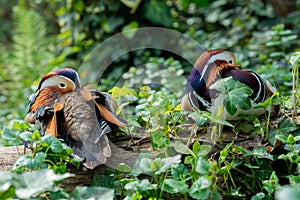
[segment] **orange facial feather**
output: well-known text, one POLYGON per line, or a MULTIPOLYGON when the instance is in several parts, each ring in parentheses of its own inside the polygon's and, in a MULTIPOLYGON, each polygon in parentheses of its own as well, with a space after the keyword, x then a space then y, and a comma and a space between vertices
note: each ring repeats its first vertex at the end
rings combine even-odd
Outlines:
POLYGON ((220 72, 225 69, 231 68, 235 68, 239 65, 231 64, 229 64, 229 63, 223 60, 216 60, 213 65, 210 69, 209 71, 208 80, 206 82, 206 88, 207 88, 213 83, 217 80, 218 76, 220 76, 220 72))
POLYGON ((30 107, 30 112, 34 112, 40 107, 51 103, 61 96, 62 95, 60 91, 59 91, 57 87, 53 86, 45 88, 44 89, 40 91, 34 102, 30 107))
MULTIPOLYGON (((220 71, 221 71, 226 68, 236 67, 239 65, 230 64, 223 60, 217 60, 213 63, 212 63, 207 72, 208 73, 208 77, 206 81, 206 88, 208 88, 212 83, 216 81, 217 77, 220 73, 220 71)), ((199 72, 203 73, 204 67, 208 64, 209 60, 212 56, 220 53, 226 51, 222 49, 217 49, 215 50, 210 50, 205 52, 199 57, 194 66, 199 72)))

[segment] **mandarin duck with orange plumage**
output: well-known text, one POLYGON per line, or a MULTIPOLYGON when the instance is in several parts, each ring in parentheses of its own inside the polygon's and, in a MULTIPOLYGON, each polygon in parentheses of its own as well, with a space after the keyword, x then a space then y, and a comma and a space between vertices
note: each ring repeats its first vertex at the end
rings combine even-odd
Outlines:
POLYGON ((77 72, 69 68, 63 68, 51 72, 43 76, 36 91, 32 96, 29 103, 29 110, 25 120, 30 123, 37 124, 42 135, 47 134, 52 134, 62 140, 73 149, 76 156, 83 160, 83 165, 87 168, 92 169, 99 165, 104 164, 111 155, 110 143, 106 134, 110 133, 115 127, 128 125, 126 121, 115 114, 116 105, 114 101, 108 93, 100 92, 93 90, 88 87, 81 87, 77 72))
MULTIPOLYGON (((182 99, 181 104, 183 110, 191 111, 200 110, 208 110, 215 114, 218 113, 218 107, 224 102, 218 98, 218 92, 214 89, 218 87, 217 80, 231 77, 251 88, 253 92, 250 98, 252 106, 250 110, 245 110, 238 108, 236 113, 232 115, 225 111, 222 115, 226 120, 238 120, 242 116, 258 116, 264 113, 266 109, 260 108, 255 108, 256 105, 263 102, 272 96, 276 89, 267 81, 262 79, 260 75, 252 71, 238 69, 235 56, 232 52, 220 49, 212 50, 206 51, 198 58, 188 78, 185 93, 182 99)), ((272 113, 275 117, 280 110, 280 106, 272 106, 272 113)))

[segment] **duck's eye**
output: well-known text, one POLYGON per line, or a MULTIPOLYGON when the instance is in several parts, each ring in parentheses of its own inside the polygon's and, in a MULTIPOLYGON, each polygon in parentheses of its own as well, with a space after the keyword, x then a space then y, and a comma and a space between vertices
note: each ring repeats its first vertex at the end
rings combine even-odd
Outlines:
POLYGON ((231 64, 233 63, 232 60, 228 60, 228 63, 231 64))
POLYGON ((66 86, 66 84, 64 83, 60 83, 59 86, 61 88, 65 88, 66 86))

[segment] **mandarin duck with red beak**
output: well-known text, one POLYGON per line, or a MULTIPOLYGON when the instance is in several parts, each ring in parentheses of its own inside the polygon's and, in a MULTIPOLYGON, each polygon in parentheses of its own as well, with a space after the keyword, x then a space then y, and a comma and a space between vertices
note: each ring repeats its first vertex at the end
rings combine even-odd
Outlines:
POLYGON ((108 138, 106 134, 112 131, 112 129, 118 126, 126 126, 127 122, 123 119, 115 115, 114 111, 117 106, 109 94, 103 92, 99 92, 86 87, 81 88, 78 73, 72 69, 68 68, 63 68, 51 72, 43 76, 36 91, 32 96, 29 103, 29 110, 25 120, 30 123, 37 124, 42 135, 47 134, 51 134, 63 140, 68 145, 72 147, 76 156, 83 160, 83 165, 87 168, 92 169, 101 164, 105 164, 107 159, 111 156, 111 150, 108 138))
MULTIPOLYGON (((252 105, 252 109, 246 110, 238 109, 238 112, 233 115, 226 113, 221 116, 228 120, 239 120, 241 115, 250 115, 257 116, 262 114, 266 111, 261 108, 253 108, 257 104, 262 102, 271 97, 276 90, 269 82, 264 80, 256 73, 251 71, 237 69, 236 59, 233 53, 222 49, 218 49, 216 50, 212 50, 206 51, 198 58, 188 78, 186 89, 181 102, 182 109, 187 111, 204 110, 209 110, 216 114, 217 112, 216 103, 214 105, 214 111, 211 110, 212 102, 216 102, 222 105, 222 101, 218 100, 217 92, 210 87, 219 79, 228 77, 232 77, 238 81, 245 84, 252 89, 253 93, 250 97, 252 105)), ((274 112, 278 114, 278 106, 274 112)))

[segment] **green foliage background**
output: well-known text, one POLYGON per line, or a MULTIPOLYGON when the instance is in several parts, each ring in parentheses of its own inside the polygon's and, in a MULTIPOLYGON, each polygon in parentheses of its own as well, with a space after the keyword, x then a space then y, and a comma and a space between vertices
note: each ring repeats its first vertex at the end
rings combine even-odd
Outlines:
MULTIPOLYGON (((278 16, 271 5, 264 1, 238 1, 222 0, 210 2, 206 1, 175 0, 161 1, 136 1, 120 0, 112 1, 100 0, 85 1, 81 0, 73 1, 45 1, 22 0, 18 1, 2 1, 1 12, 3 19, 0 28, 1 70, 0 107, 1 125, 5 122, 6 118, 11 119, 15 117, 23 118, 26 107, 26 100, 34 90, 40 77, 45 73, 54 68, 67 67, 78 68, 85 57, 95 46, 111 36, 120 32, 134 28, 153 26, 165 27, 180 31, 198 41, 206 49, 221 48, 234 51, 242 68, 253 68, 278 87, 282 93, 286 94, 290 85, 290 67, 287 62, 291 54, 299 49, 299 13, 295 2, 293 12, 287 13, 286 17, 278 16)), ((101 81, 102 89, 107 90, 113 87, 115 81, 132 66, 136 66, 142 63, 146 63, 150 57, 163 57, 167 59, 173 57, 181 62, 187 75, 192 66, 171 53, 158 50, 150 50, 146 49, 136 51, 123 56, 113 63, 110 71, 105 74, 107 78, 101 81)))
MULTIPOLYGON (((118 33, 135 28, 156 26, 177 30, 196 40, 206 49, 223 48, 234 52, 241 67, 254 70, 276 86, 282 98, 283 109, 291 109, 292 72, 298 64, 293 67, 288 61, 294 52, 300 51, 300 1, 287 1, 292 4, 289 11, 285 13, 278 12, 275 6, 266 1, 219 0, 215 1, 203 0, 168 0, 164 1, 150 0, 146 1, 140 0, 72 0, 68 1, 50 0, 43 1, 25 0, 2 0, 0 6, 0 134, 9 136, 10 140, 0 143, 0 145, 11 145, 18 144, 25 138, 30 138, 26 132, 19 140, 13 139, 28 128, 25 124, 20 125, 12 119, 23 119, 26 113, 27 99, 35 90, 42 75, 55 68, 68 67, 78 69, 90 51, 104 40, 118 33)), ((160 179, 166 180, 165 193, 176 194, 176 189, 181 189, 182 197, 187 198, 187 194, 194 198, 206 197, 206 192, 210 191, 215 198, 219 198, 218 187, 213 183, 217 182, 217 173, 222 174, 224 180, 231 181, 231 186, 236 186, 229 171, 242 163, 239 158, 242 154, 249 174, 255 176, 255 169, 263 168, 260 183, 250 177, 249 185, 242 180, 255 199, 272 199, 280 181, 275 173, 271 172, 266 163, 277 160, 266 156, 259 148, 252 151, 234 147, 229 151, 231 143, 222 151, 218 162, 209 162, 199 155, 199 144, 194 144, 192 151, 182 148, 177 151, 187 155, 184 165, 177 157, 173 157, 173 161, 181 165, 169 165, 167 158, 155 159, 148 155, 143 155, 139 160, 146 160, 151 166, 141 164, 134 169, 121 168, 120 171, 132 173, 128 179, 118 179, 119 183, 127 187, 127 195, 133 199, 150 198, 149 191, 153 194, 159 193, 156 187, 160 179), (155 181, 150 183, 147 179, 139 180, 138 175, 147 173, 141 169, 149 170, 155 181), (199 191, 198 186, 207 182, 211 184, 199 191), (230 151, 237 159, 226 160, 230 151), (160 171, 153 165, 165 166, 165 171, 160 171), (172 173, 173 180, 166 175, 169 169, 172 173), (186 165, 190 166, 193 171, 187 172, 186 165), (192 181, 192 186, 189 191, 187 187, 192 181), (258 191, 256 184, 264 193, 258 191)), ((122 98, 137 104, 137 121, 128 118, 130 124, 137 127, 139 123, 148 127, 153 148, 164 149, 171 143, 170 138, 164 137, 171 131, 176 133, 175 124, 182 120, 173 97, 166 99, 167 91, 162 88, 151 89, 144 87, 137 93, 126 89, 122 98), (160 125, 162 129, 155 129, 159 120, 164 121, 160 125)), ((106 91, 110 90, 119 78, 123 77, 128 87, 133 87, 136 83, 134 79, 143 81, 136 66, 145 63, 161 64, 171 67, 164 69, 163 74, 171 74, 177 72, 176 77, 188 76, 192 66, 181 58, 169 52, 159 50, 143 49, 131 52, 114 61, 101 80, 99 89, 106 91)), ((273 140, 278 139, 284 143, 287 154, 279 156, 290 167, 288 175, 293 185, 299 185, 299 134, 296 126, 287 120, 279 123, 276 129, 272 129, 269 133, 273 140)), ((168 87, 185 87, 171 76, 166 75, 160 84, 168 87)), ((220 124, 219 120, 208 114, 203 115, 193 114, 201 126, 209 118, 220 124)), ((246 126, 254 133, 260 133, 265 124, 254 120, 253 124, 246 126)), ((224 193, 232 195, 236 198, 243 193, 236 187, 230 187, 226 184, 224 193)), ((85 190, 97 193, 95 188, 78 188, 69 197, 66 193, 64 198, 83 195, 85 190)), ((65 170, 66 164, 60 160, 60 165, 50 165, 52 169, 65 170)), ((147 65, 145 75, 150 75, 157 69, 152 65, 147 65)), ((39 159, 34 166, 40 168, 44 167, 43 159, 39 159)), ((61 157, 66 157, 68 150, 62 149, 61 157)), ((12 180, 13 175, 7 173, 5 177, 12 180)), ((95 181, 94 186, 104 186, 95 181)), ((24 170, 24 165, 17 169, 24 170)), ((21 188, 17 185, 15 191, 21 188)), ((57 180, 63 179, 58 176, 57 180)))

